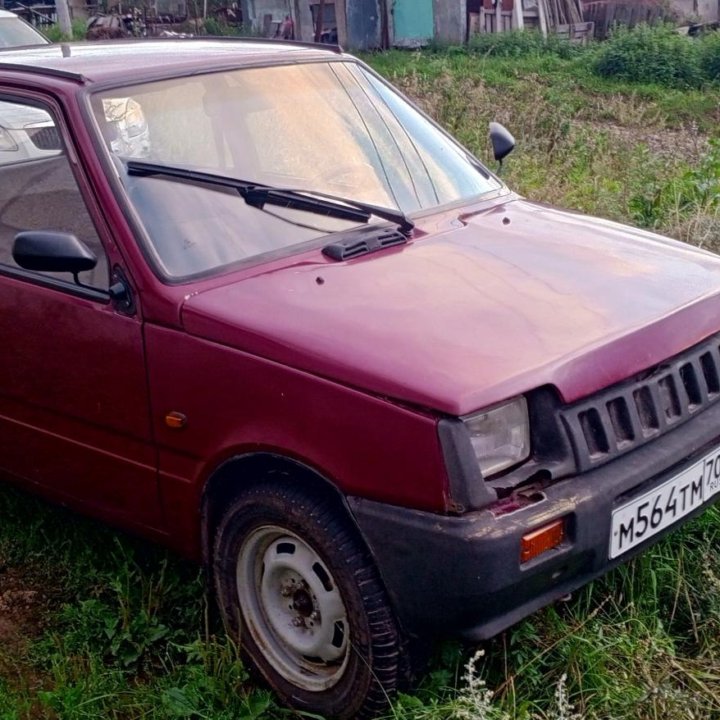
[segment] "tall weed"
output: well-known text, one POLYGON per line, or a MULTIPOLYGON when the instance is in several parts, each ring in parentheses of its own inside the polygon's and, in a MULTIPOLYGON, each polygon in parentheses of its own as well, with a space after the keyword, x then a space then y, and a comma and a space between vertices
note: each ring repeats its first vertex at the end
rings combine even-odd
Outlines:
POLYGON ((675 236, 715 250, 720 250, 720 139, 711 139, 708 143, 708 148, 697 164, 674 176, 652 180, 637 188, 637 192, 629 199, 629 209, 636 224, 654 229, 675 228, 675 236), (682 228, 692 228, 693 232, 689 234, 683 233, 682 228))

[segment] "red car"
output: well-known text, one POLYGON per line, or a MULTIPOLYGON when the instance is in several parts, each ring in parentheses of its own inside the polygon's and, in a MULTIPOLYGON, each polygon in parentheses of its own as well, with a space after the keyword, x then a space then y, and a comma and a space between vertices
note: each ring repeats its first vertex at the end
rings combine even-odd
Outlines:
MULTIPOLYGON (((201 560, 209 569, 226 626, 281 699, 298 709, 347 719, 379 712, 408 670, 413 637, 440 634, 485 639, 636 554, 713 501, 720 488, 720 261, 710 253, 628 227, 534 204, 519 197, 368 67, 337 49, 260 41, 172 40, 56 46, 0 53, 0 470, 22 485, 201 560)), ((513 147, 510 134, 495 125, 491 133, 499 159, 513 147)))

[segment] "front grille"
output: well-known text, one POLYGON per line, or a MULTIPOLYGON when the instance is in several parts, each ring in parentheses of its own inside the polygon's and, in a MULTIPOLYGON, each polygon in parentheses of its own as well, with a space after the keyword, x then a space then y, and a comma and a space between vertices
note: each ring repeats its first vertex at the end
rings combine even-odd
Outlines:
POLYGON ((720 398, 720 335, 714 337, 659 366, 639 379, 611 387, 594 396, 562 410, 561 416, 571 438, 579 471, 584 471, 600 465, 651 441, 690 419, 720 398))
POLYGON ((42 150, 57 150, 61 149, 61 143, 58 131, 54 126, 28 129, 26 130, 33 144, 38 148, 42 150))

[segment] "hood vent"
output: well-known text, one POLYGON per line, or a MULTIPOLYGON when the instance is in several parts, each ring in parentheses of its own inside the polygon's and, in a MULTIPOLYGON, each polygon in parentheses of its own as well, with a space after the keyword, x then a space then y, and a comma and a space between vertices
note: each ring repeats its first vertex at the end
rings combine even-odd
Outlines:
POLYGON ((407 237, 400 231, 394 228, 364 227, 358 230, 345 234, 341 239, 325 246, 322 251, 327 257, 337 261, 350 260, 385 248, 407 243, 407 237))

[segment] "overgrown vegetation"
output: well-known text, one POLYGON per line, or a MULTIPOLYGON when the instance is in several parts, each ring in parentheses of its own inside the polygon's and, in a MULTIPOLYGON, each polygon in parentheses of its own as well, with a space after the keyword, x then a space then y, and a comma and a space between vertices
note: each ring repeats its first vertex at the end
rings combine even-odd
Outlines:
MULTIPOLYGON (((247 674, 232 643, 223 637, 210 609, 198 569, 153 546, 103 528, 8 489, 0 489, 0 720, 121 718, 240 720, 289 718, 247 674)), ((520 192, 534 198, 654 229, 711 249, 720 250, 720 89, 707 81, 702 89, 625 81, 597 76, 598 49, 556 49, 536 39, 491 38, 468 50, 384 53, 368 59, 488 163, 487 122, 495 118, 514 132, 519 146, 506 162, 506 181, 520 192)), ((398 699, 388 717, 397 720, 570 720, 574 718, 630 720, 681 720, 720 717, 720 509, 714 508, 640 557, 576 594, 570 601, 542 610, 482 647, 482 654, 449 642, 440 647, 420 688, 398 699)), ((699 44, 698 62, 712 58, 720 43, 708 37, 699 44)))
POLYGON ((516 57, 549 54, 564 58, 581 55, 584 51, 583 46, 567 42, 555 35, 544 37, 538 32, 529 31, 525 32, 514 31, 507 33, 487 33, 477 34, 472 37, 467 47, 468 52, 497 57, 516 57))
POLYGON ((454 54, 480 54, 486 57, 521 58, 551 56, 565 59, 576 58, 578 67, 602 77, 637 83, 654 83, 668 87, 695 88, 720 81, 720 33, 709 32, 696 38, 680 35, 672 25, 639 25, 631 30, 620 25, 606 42, 583 45, 572 44, 551 34, 545 39, 540 33, 531 31, 515 31, 501 34, 487 33, 475 35, 466 46, 434 48, 438 52, 454 54))

